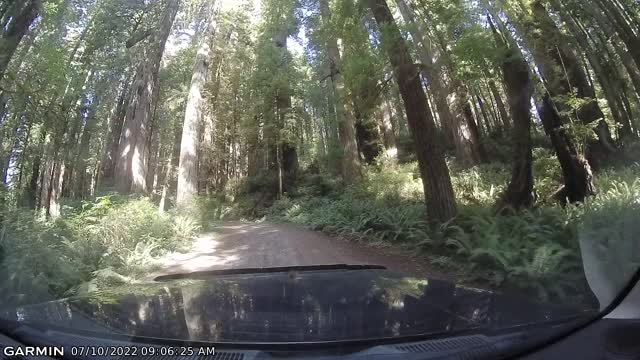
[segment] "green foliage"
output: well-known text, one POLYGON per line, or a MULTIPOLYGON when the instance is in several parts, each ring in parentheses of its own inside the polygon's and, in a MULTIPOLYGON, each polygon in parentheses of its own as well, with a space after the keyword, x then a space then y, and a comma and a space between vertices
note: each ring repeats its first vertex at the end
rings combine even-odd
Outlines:
POLYGON ((553 152, 549 150, 541 148, 535 148, 533 151, 533 163, 532 167, 535 180, 535 188, 538 194, 540 203, 545 204, 553 201, 552 196, 558 189, 563 182, 562 172, 557 158, 553 152))
POLYGON ((19 209, 3 212, 3 234, 0 246, 1 251, 0 276, 6 277, 2 282, 2 304, 23 303, 73 294, 80 290, 85 291, 94 290, 114 282, 133 281, 153 269, 157 257, 167 252, 183 249, 190 245, 192 237, 199 227, 196 220, 186 215, 159 214, 157 207, 146 198, 132 199, 109 195, 84 203, 77 207, 65 207, 63 215, 54 221, 42 219, 31 211, 19 209))
MULTIPOLYGON (((275 220, 297 223, 312 229, 358 241, 380 245, 391 245, 412 248, 435 264, 446 267, 474 282, 484 282, 490 286, 525 291, 546 300, 559 299, 578 301, 589 301, 585 295, 586 284, 582 267, 581 250, 584 241, 594 241, 604 244, 601 251, 610 252, 607 257, 620 264, 625 264, 625 274, 638 267, 637 261, 640 242, 631 241, 640 221, 640 181, 636 180, 640 171, 637 167, 601 173, 595 180, 602 189, 601 194, 585 204, 563 208, 553 205, 516 213, 497 215, 492 206, 508 181, 509 173, 501 164, 487 164, 463 171, 454 171, 452 179, 461 209, 461 215, 448 223, 437 225, 428 225, 428 215, 421 200, 421 184, 414 164, 397 165, 385 164, 379 168, 368 168, 361 183, 341 191, 334 188, 328 193, 308 190, 300 193, 300 197, 286 197, 277 201, 267 211, 267 216, 275 220)), ((554 158, 547 150, 536 150, 534 168, 540 178, 557 179, 561 174, 554 158)), ((539 185, 546 196, 552 193, 557 183, 551 181, 539 185)))
POLYGON ((454 163, 452 167, 456 175, 452 177, 452 184, 459 203, 467 205, 481 205, 489 207, 493 205, 497 196, 505 190, 510 177, 509 170, 504 165, 496 163, 489 163, 476 166, 472 168, 456 171, 454 163))
POLYGON ((518 288, 535 290, 538 295, 544 298, 551 296, 564 297, 566 291, 571 291, 575 294, 580 283, 580 262, 578 244, 572 227, 567 220, 564 210, 556 208, 547 208, 521 212, 517 214, 498 216, 490 210, 472 207, 455 222, 463 229, 455 238, 447 241, 447 245, 469 261, 466 270, 475 279, 487 280, 494 286, 504 285, 518 288))

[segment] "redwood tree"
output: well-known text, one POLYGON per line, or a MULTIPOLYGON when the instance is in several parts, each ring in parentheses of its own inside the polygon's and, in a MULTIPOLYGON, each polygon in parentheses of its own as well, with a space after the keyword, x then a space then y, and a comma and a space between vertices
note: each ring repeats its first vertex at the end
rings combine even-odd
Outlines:
MULTIPOLYGON (((152 109, 151 107, 159 79, 158 74, 167 39, 169 35, 180 4, 180 0, 165 0, 163 12, 157 29, 145 32, 150 34, 148 38, 148 44, 141 44, 142 50, 139 55, 139 61, 132 87, 132 94, 127 110, 122 134, 119 145, 119 155, 116 168, 117 188, 121 193, 141 193, 146 192, 147 161, 152 109)), ((134 46, 136 41, 141 41, 146 37, 134 37, 135 41, 130 40, 127 45, 134 46)))
POLYGON ((414 144, 424 188, 426 204, 430 217, 437 221, 447 221, 456 216, 457 212, 454 193, 443 151, 425 94, 419 79, 419 72, 402 37, 401 33, 385 0, 367 0, 369 6, 381 31, 388 36, 383 36, 384 46, 387 52, 405 105, 410 131, 414 144))

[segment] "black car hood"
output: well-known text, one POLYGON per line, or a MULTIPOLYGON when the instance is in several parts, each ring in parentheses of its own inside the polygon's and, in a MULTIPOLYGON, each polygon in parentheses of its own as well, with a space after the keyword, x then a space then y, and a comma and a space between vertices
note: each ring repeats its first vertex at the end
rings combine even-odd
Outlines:
POLYGON ((409 277, 383 269, 354 270, 291 271, 202 277, 196 280, 174 280, 149 284, 131 285, 125 288, 5 311, 1 315, 4 319, 29 324, 48 324, 58 327, 95 331, 96 327, 127 336, 160 338, 223 343, 259 343, 345 341, 444 333, 477 328, 495 330, 592 314, 589 310, 537 303, 526 298, 502 295, 487 291, 464 287, 438 280, 409 277))

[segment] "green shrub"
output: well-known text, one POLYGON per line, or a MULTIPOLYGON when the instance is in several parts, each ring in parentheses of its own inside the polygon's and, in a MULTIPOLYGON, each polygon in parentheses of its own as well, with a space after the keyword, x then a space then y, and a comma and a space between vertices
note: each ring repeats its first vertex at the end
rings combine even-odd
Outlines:
POLYGON ((544 298, 551 296, 563 296, 566 291, 577 292, 579 283, 580 267, 579 248, 572 226, 568 223, 564 210, 557 208, 544 208, 507 215, 496 216, 493 212, 482 209, 474 209, 463 215, 456 221, 465 232, 460 232, 458 236, 447 241, 447 245, 454 249, 456 253, 466 259, 468 266, 467 272, 475 279, 487 280, 494 286, 506 285, 523 289, 531 289, 544 298))
POLYGON ((542 148, 533 148, 533 163, 532 167, 535 180, 535 188, 538 194, 539 202, 542 204, 549 204, 554 201, 552 196, 560 187, 563 183, 563 178, 560 166, 556 155, 550 150, 542 148))
POLYGON ((86 291, 99 288, 100 284, 110 283, 115 279, 132 281, 153 269, 157 258, 167 252, 189 248, 194 233, 200 228, 197 220, 189 216, 170 213, 159 214, 157 207, 147 198, 132 199, 111 195, 107 195, 74 206, 65 206, 62 216, 55 220, 47 220, 28 210, 13 209, 2 214, 4 219, 1 243, 0 276, 6 277, 0 280, 1 289, 0 302, 6 304, 21 303, 69 295, 81 290, 86 291))
MULTIPOLYGON (((485 164, 468 169, 459 169, 452 163, 452 180, 460 207, 460 215, 450 222, 436 226, 427 223, 428 215, 423 203, 422 188, 415 163, 399 165, 389 161, 366 169, 362 182, 340 191, 334 189, 330 196, 323 196, 313 191, 304 192, 302 197, 286 197, 277 201, 265 213, 270 219, 297 223, 313 229, 359 241, 398 245, 412 248, 439 264, 464 275, 471 280, 483 282, 495 287, 517 288, 547 300, 561 298, 585 302, 586 283, 582 267, 581 250, 585 238, 596 238, 605 241, 617 237, 628 239, 630 234, 622 235, 611 229, 637 229, 631 224, 640 224, 640 209, 636 209, 640 198, 639 166, 616 171, 610 170, 597 174, 596 181, 600 194, 583 205, 574 205, 564 208, 543 201, 539 208, 512 214, 496 214, 493 205, 509 180, 509 170, 497 163, 485 164), (604 233, 586 235, 597 230, 604 233)), ((558 188, 561 179, 560 170, 553 154, 547 150, 537 148, 534 152, 534 169, 537 179, 546 178, 548 182, 538 182, 540 197, 547 196, 558 188)), ((636 254, 639 249, 628 248, 627 254, 636 254)))
POLYGON ((495 202, 498 196, 505 190, 510 178, 510 172, 504 165, 497 163, 491 163, 487 164, 483 164, 467 169, 457 169, 455 164, 449 165, 452 169, 452 182, 457 199, 460 204, 467 205, 475 205, 492 206, 495 202))

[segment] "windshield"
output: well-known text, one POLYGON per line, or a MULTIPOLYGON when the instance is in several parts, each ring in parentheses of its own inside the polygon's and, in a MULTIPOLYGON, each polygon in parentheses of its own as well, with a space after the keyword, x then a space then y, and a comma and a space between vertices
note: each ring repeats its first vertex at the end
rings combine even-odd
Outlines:
POLYGON ((640 267, 640 6, 635 0, 1 0, 0 7, 0 324, 15 323, 185 341, 284 342, 342 341, 533 327, 543 328, 572 319, 591 319, 610 305, 640 267))

